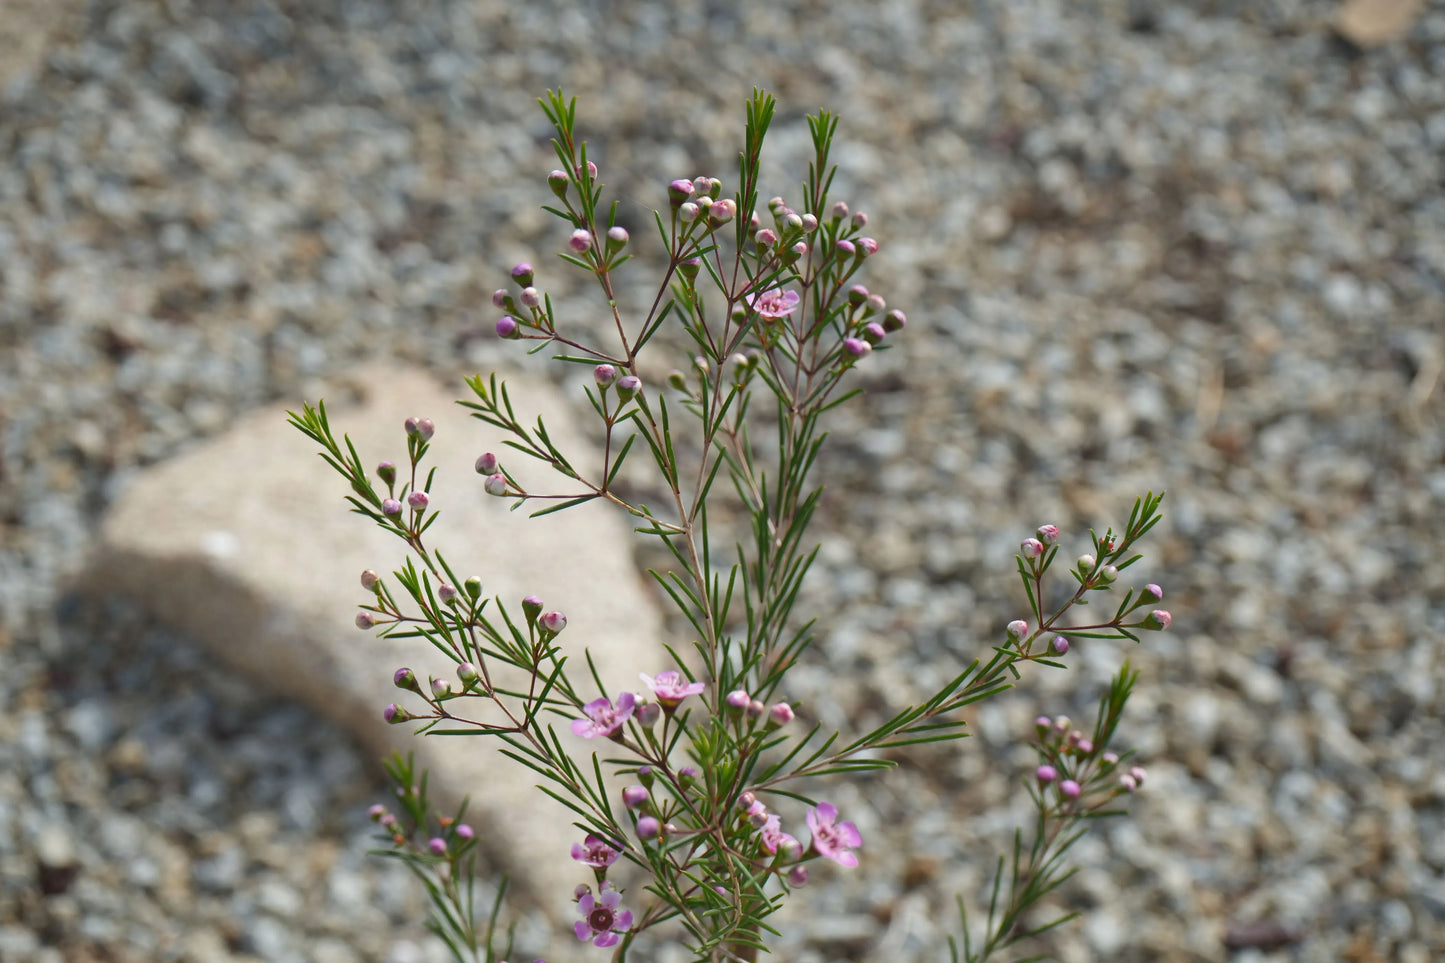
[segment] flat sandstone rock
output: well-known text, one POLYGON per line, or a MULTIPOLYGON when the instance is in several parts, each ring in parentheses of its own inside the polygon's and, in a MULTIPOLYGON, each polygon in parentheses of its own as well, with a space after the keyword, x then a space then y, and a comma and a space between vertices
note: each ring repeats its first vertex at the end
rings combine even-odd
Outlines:
MULTIPOLYGON (((368 752, 415 751, 419 763, 430 769, 433 791, 446 804, 471 795, 470 816, 493 868, 505 870, 539 908, 558 914, 557 897, 586 880, 569 857, 573 821, 562 807, 533 788, 538 777, 496 753, 496 742, 481 738, 415 737, 412 725, 387 726, 381 712, 390 701, 421 711, 421 700, 392 686, 392 673, 402 664, 455 681, 454 666, 422 640, 387 640, 353 626, 358 606, 369 598, 357 578, 368 567, 389 579, 407 553, 403 542, 347 508, 347 484, 317 456, 317 446, 290 425, 279 406, 247 417, 225 434, 141 474, 112 507, 82 585, 88 593, 132 596, 270 693, 292 698, 350 729, 368 752)), ((592 504, 537 519, 507 509, 511 502, 486 495, 472 464, 483 450, 497 451, 513 474, 533 490, 566 491, 567 482, 521 454, 508 459, 498 431, 472 417, 454 402, 471 391, 444 387, 422 372, 378 370, 360 376, 365 395, 357 407, 327 404, 333 432, 349 434, 366 465, 387 459, 406 465, 404 419, 411 415, 433 418, 437 430, 426 462, 438 467, 430 502, 442 516, 427 534, 429 548, 439 548, 459 577, 480 576, 486 597, 498 596, 520 618, 520 598, 534 592, 571 620, 559 639, 584 697, 593 697, 581 653, 589 647, 611 696, 641 687, 637 674, 671 667, 661 646, 661 620, 632 556, 632 532, 626 516, 610 505, 592 504)), ((577 417, 548 382, 510 375, 510 392, 519 417, 541 413, 558 447, 580 466, 599 458, 572 422, 577 417)))

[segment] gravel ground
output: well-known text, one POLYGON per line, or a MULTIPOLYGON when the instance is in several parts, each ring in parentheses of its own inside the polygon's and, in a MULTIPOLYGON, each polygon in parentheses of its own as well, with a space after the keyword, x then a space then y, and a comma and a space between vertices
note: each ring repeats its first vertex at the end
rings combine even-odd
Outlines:
MULTIPOLYGON (((1044 947, 1062 960, 1429 961, 1445 955, 1445 561, 1445 387, 1445 6, 1434 2, 1404 40, 1362 55, 1329 37, 1330 2, 1180 3, 947 2, 593 3, 94 1, 0 97, 0 601, 0 696, 12 721, 0 737, 0 960, 442 960, 422 928, 422 894, 396 867, 368 857, 363 807, 381 791, 373 768, 333 729, 258 696, 124 604, 81 610, 63 592, 107 503, 133 474, 267 401, 315 396, 320 379, 378 355, 418 360, 453 378, 516 354, 489 338, 489 294, 515 259, 547 263, 566 231, 535 210, 551 160, 535 96, 560 84, 583 98, 582 123, 628 221, 642 226, 670 177, 733 171, 742 99, 755 83, 779 94, 774 191, 794 195, 808 109, 842 112, 839 194, 868 211, 882 243, 871 284, 911 318, 897 349, 862 366, 868 396, 844 415, 828 457, 824 553, 806 601, 823 616, 826 656, 796 673, 794 695, 831 723, 863 726, 970 658, 1023 606, 1008 574, 1017 540, 1049 520, 1075 539, 1090 526, 1121 522, 1135 493, 1167 487, 1166 518, 1141 575, 1164 584, 1176 627, 1136 648, 1076 645, 1074 673, 1042 675, 977 713, 977 740, 911 762, 886 781, 829 789, 868 838, 862 871, 818 874, 778 959, 939 959, 957 890, 977 896, 992 844, 1015 818, 1028 722, 1038 711, 1082 713, 1125 654, 1145 675, 1124 735, 1153 773, 1133 816, 1084 841, 1064 904, 1089 913, 1044 947)), ((527 949, 552 952, 528 920, 527 949)))

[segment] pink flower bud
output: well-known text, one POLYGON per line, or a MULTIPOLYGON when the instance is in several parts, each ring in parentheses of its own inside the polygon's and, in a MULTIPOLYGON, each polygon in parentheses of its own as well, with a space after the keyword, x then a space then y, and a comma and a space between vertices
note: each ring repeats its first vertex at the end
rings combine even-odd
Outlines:
POLYGON ((1057 771, 1052 765, 1040 765, 1036 770, 1035 776, 1040 783, 1048 783, 1054 781, 1057 777, 1057 771))
POLYGON ((626 375, 617 381, 617 390, 618 398, 624 402, 630 401, 637 393, 641 387, 641 381, 636 375, 626 375))
POLYGON ((798 241, 793 245, 791 249, 795 255, 802 256, 806 255, 809 250, 807 243, 802 241, 798 241))
POLYGON ((458 593, 454 587, 447 583, 443 583, 438 586, 437 593, 438 598, 443 602, 449 602, 456 598, 458 593))
POLYGON ((894 309, 885 316, 883 323, 885 331, 892 333, 903 329, 906 325, 906 315, 900 310, 894 309))
POLYGON ((475 833, 472 827, 464 822, 456 825, 454 832, 457 837, 464 840, 470 840, 474 838, 475 833))
POLYGON ((875 238, 865 236, 857 239, 856 243, 858 250, 861 255, 866 257, 878 253, 879 245, 875 238))
POLYGON ((780 727, 792 722, 796 716, 789 704, 781 702, 773 705, 769 710, 769 722, 772 727, 780 727))
POLYGON ((870 344, 875 345, 881 342, 887 334, 883 326, 875 322, 869 322, 862 330, 863 339, 870 344))
POLYGON ((1040 716, 1035 719, 1035 726, 1041 735, 1052 727, 1052 720, 1045 716, 1040 716))
POLYGON ((505 339, 517 339, 520 335, 519 324, 513 316, 507 315, 500 318, 496 324, 496 332, 499 337, 505 339))
POLYGON ((539 621, 542 629, 549 634, 555 635, 561 632, 567 625, 567 617, 559 611, 549 611, 541 615, 539 621))
POLYGON ((757 231, 754 237, 755 244, 761 248, 766 248, 771 246, 777 242, 777 234, 771 229, 765 229, 757 231))
POLYGON ((382 461, 377 465, 376 472, 381 481, 389 486, 394 483, 396 478, 396 471, 394 463, 390 461, 382 461))
POLYGON ((492 296, 492 302, 494 306, 500 309, 505 308, 508 300, 510 296, 508 291, 504 289, 497 289, 492 296))
POLYGON ((812 213, 806 213, 801 216, 801 224, 804 231, 810 233, 816 230, 818 224, 817 219, 812 213))
POLYGON ((570 183, 570 179, 565 171, 559 170, 554 170, 549 173, 547 180, 549 187, 556 196, 560 199, 565 197, 568 187, 570 183))
POLYGON ((869 297, 869 290, 863 285, 860 284, 850 287, 847 293, 849 304, 856 307, 864 304, 869 297))
POLYGON ((1143 593, 1155 602, 1162 600, 1163 592, 1162 588, 1158 584, 1150 583, 1144 587, 1143 593))
POLYGON ((389 724, 398 724, 409 720, 414 717, 405 709, 393 703, 388 705, 384 710, 383 715, 385 721, 389 724))
POLYGON ((1138 787, 1137 780, 1127 773, 1120 776, 1118 780, 1119 785, 1126 791, 1131 793, 1136 791, 1138 787))
POLYGON ((882 313, 886 308, 886 302, 880 295, 872 294, 867 300, 867 314, 873 314, 882 313))
POLYGON ((486 452, 476 459, 475 468, 476 473, 483 475, 488 475, 496 473, 498 465, 498 458, 494 453, 486 452))
POLYGON ((1051 645, 1054 652, 1060 655, 1064 655, 1068 652, 1070 645, 1068 639, 1061 635, 1058 635, 1053 638, 1051 645))
POLYGON ((754 699, 749 702, 746 710, 747 714, 750 719, 756 719, 761 717, 766 710, 766 705, 760 700, 754 699))
POLYGON ((414 491, 409 493, 406 500, 409 507, 415 511, 423 511, 428 507, 429 501, 429 494, 423 491, 414 491))
POLYGON ((510 275, 517 284, 522 287, 526 287, 531 285, 534 277, 534 269, 528 262, 520 262, 511 269, 510 275))
POLYGON ((1070 799, 1077 799, 1081 793, 1081 787, 1076 781, 1065 779, 1059 785, 1059 789, 1062 795, 1070 799))
POLYGON ((527 595, 522 601, 522 608, 527 621, 530 624, 534 622, 543 609, 544 605, 543 601, 537 595, 527 595))
POLYGON ((1090 739, 1082 738, 1077 743, 1076 748, 1079 753, 1086 756, 1091 755, 1094 751, 1094 746, 1090 739))
POLYGON ((362 572, 360 578, 361 585, 364 589, 369 591, 374 590, 379 581, 379 576, 374 570, 368 569, 362 572))
POLYGON ((594 379, 599 388, 607 388, 617 379, 618 375, 617 369, 613 366, 609 364, 599 364, 594 369, 594 379))
POLYGON ((726 704, 736 715, 746 711, 751 701, 750 695, 744 690, 738 689, 729 693, 726 698, 726 704))
POLYGON ((1162 630, 1168 629, 1172 623, 1172 617, 1171 613, 1165 610, 1153 610, 1144 621, 1144 626, 1149 629, 1162 630))
POLYGON ((1055 525, 1047 524, 1039 527, 1036 534, 1038 538, 1046 545, 1053 545, 1058 541, 1060 534, 1060 529, 1055 525))
POLYGON ((469 687, 476 683, 480 677, 479 673, 475 666, 468 662, 461 662, 457 668, 457 674, 464 687, 469 687))
POLYGON ((849 208, 847 204, 842 201, 835 202, 831 209, 831 216, 834 221, 841 220, 849 216, 849 208))
POLYGON ((809 871, 805 866, 799 865, 795 865, 789 869, 788 876, 789 885, 796 889, 805 886, 809 879, 809 871))
POLYGON ((494 473, 488 477, 484 483, 484 489, 488 494, 496 496, 506 496, 508 489, 508 484, 506 476, 500 473, 494 473))
POLYGON ((733 200, 724 198, 714 202, 709 209, 709 224, 713 226, 719 226, 731 220, 736 214, 737 206, 733 200))
POLYGON ((383 514, 390 516, 400 515, 402 509, 402 503, 393 497, 382 500, 381 507, 383 514))
POLYGON ((526 287, 521 291, 520 298, 521 303, 526 307, 533 308, 540 306, 542 299, 539 293, 535 287, 526 287))
POLYGON ((868 342, 864 340, 852 337, 843 339, 843 346, 846 352, 856 358, 863 357, 870 353, 872 349, 868 342))
POLYGON ((679 219, 684 223, 690 223, 694 221, 698 218, 700 211, 699 205, 696 202, 688 201, 679 205, 678 212, 679 219))
POLYGON ((440 700, 451 696, 451 686, 448 680, 435 678, 431 680, 430 686, 433 698, 440 700))
POLYGON ((387 811, 383 805, 375 804, 368 808, 368 817, 374 822, 379 821, 383 815, 385 815, 387 811))
POLYGON ((568 243, 572 250, 578 253, 585 253, 591 246, 591 236, 589 231, 579 228, 572 233, 568 243))
POLYGON ((373 628, 376 623, 375 617, 369 612, 363 611, 358 613, 355 619, 355 623, 358 628, 365 631, 373 628))
POLYGON ((1027 635, 1029 630, 1028 622, 1021 620, 1014 620, 1007 624, 1006 631, 1009 636, 1014 639, 1020 639, 1027 635))
POLYGON ((1084 554, 1077 559, 1075 567, 1079 574, 1086 577, 1090 575, 1097 564, 1095 556, 1088 554, 1084 554))
POLYGON ((1038 539, 1032 538, 1028 538, 1023 541, 1020 546, 1020 551, 1024 558, 1032 560, 1041 556, 1045 547, 1038 539))
POLYGON ((661 830, 661 826, 659 822, 655 817, 649 816, 644 816, 637 820, 636 829, 639 838, 645 840, 649 840, 657 837, 661 830))
POLYGON ((1119 760, 1118 755, 1111 751, 1107 751, 1101 757, 1102 763, 1106 766, 1111 767, 1117 764, 1119 760))
POLYGON ((662 713, 662 707, 656 703, 645 703, 638 706, 634 713, 634 717, 640 725, 646 728, 650 728, 657 723, 662 713))
POLYGON ((444 839, 440 838, 431 838, 428 843, 428 849, 433 855, 440 856, 445 855, 447 851, 447 845, 444 839))
POLYGON ((1135 780, 1138 785, 1142 786, 1146 780, 1147 772, 1142 766, 1133 766, 1129 771, 1129 775, 1135 780))
POLYGON ((669 185, 668 192, 671 206, 676 209, 692 195, 695 185, 688 179, 675 179, 669 185))
POLYGON ((854 243, 846 239, 840 239, 835 244, 835 250, 840 256, 850 257, 856 254, 856 249, 854 243))
POLYGON ((625 806, 629 809, 636 809, 646 803, 649 798, 649 793, 647 789, 639 785, 625 787, 622 793, 622 798, 625 806))
POLYGON ((615 249, 623 246, 629 241, 629 234, 626 229, 620 226, 614 226, 608 229, 607 235, 609 240, 609 249, 615 249))

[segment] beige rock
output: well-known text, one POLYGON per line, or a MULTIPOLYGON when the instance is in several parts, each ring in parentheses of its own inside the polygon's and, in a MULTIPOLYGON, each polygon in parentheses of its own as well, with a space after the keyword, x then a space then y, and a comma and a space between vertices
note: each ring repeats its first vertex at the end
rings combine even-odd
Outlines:
POLYGON ((1361 48, 1374 47, 1393 40, 1408 31, 1425 7, 1424 0, 1347 0, 1338 11, 1335 20, 1335 30, 1347 40, 1361 48))
POLYGON ((22 73, 37 69, 53 45, 66 39, 83 17, 86 5, 80 0, 6 0, 0 7, 0 52, 0 91, 22 73))
MULTIPOLYGON (((453 802, 470 793, 471 815, 487 855, 545 910, 560 912, 559 898, 582 880, 570 858, 571 820, 563 808, 534 789, 535 775, 496 753, 497 743, 480 738, 414 737, 411 725, 386 726, 381 711, 391 701, 421 709, 420 700, 392 686, 392 673, 402 664, 455 681, 454 665, 421 640, 387 640, 353 626, 357 606, 368 598, 357 579, 365 567, 387 574, 401 565, 407 546, 346 508, 347 485, 316 454, 317 446, 290 425, 279 407, 249 416, 222 436, 145 472, 119 497, 104 525, 97 551, 81 583, 88 592, 131 595, 269 692, 294 698, 350 729, 369 752, 415 751, 439 797, 453 802)), ((636 673, 667 668, 658 614, 632 557, 628 518, 611 506, 588 505, 534 520, 485 493, 472 465, 482 450, 496 451, 530 490, 567 490, 565 478, 546 484, 548 469, 499 445, 501 432, 471 417, 454 401, 470 389, 453 391, 414 371, 372 371, 357 378, 365 394, 358 406, 327 405, 333 431, 349 434, 365 463, 405 462, 404 419, 410 414, 433 418, 437 426, 428 460, 438 468, 430 502, 443 516, 426 535, 462 579, 478 574, 487 596, 497 596, 520 617, 520 598, 534 592, 570 617, 560 640, 579 671, 574 678, 585 697, 594 697, 581 654, 589 647, 611 696, 641 687, 636 673)), ((556 445, 582 467, 599 456, 570 421, 577 417, 548 383, 515 376, 507 378, 516 411, 542 413, 556 445)))

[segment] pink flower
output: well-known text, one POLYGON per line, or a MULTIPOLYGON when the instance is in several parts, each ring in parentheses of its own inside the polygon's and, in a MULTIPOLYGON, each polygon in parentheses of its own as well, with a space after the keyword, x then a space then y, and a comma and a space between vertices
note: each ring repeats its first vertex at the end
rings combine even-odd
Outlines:
POLYGON ((705 689, 705 682, 686 682, 681 673, 673 669, 659 673, 654 678, 639 672, 640 678, 652 691, 661 705, 669 709, 677 706, 688 696, 700 693, 705 689))
POLYGON ((633 918, 630 911, 616 911, 622 895, 607 880, 599 888, 599 895, 595 899, 589 888, 578 900, 578 908, 583 918, 574 924, 574 932, 578 939, 584 942, 591 941, 595 947, 603 948, 612 946, 619 942, 618 934, 631 929, 633 918))
POLYGON ((761 830, 761 840, 764 847, 770 854, 775 855, 782 849, 790 858, 794 858, 801 853, 802 847, 798 840, 789 834, 782 832, 780 826, 780 818, 775 814, 770 814, 761 830))
POLYGON ((764 319, 777 319, 791 314, 800 302, 800 297, 795 291, 785 291, 778 288, 773 288, 754 295, 748 305, 764 319))
POLYGON ((604 869, 616 861, 620 857, 620 852, 610 846, 603 840, 594 834, 587 834, 584 843, 573 843, 571 850, 571 857, 575 860, 595 869, 604 869))
POLYGON ((849 868, 858 866, 858 859, 851 849, 862 845, 861 835, 853 822, 836 823, 838 812, 832 804, 824 802, 808 812, 806 821, 812 835, 811 848, 819 854, 849 868))
POLYGON ((624 692, 619 696, 615 707, 605 696, 584 705, 583 710, 589 719, 577 719, 572 722, 572 730, 576 735, 589 739, 601 736, 613 736, 633 713, 635 706, 635 696, 629 692, 624 692))

